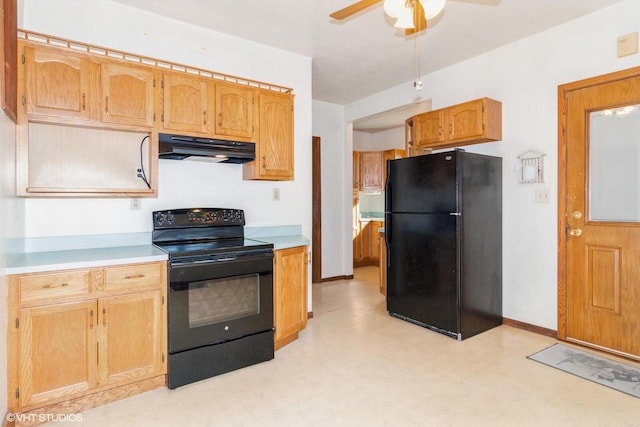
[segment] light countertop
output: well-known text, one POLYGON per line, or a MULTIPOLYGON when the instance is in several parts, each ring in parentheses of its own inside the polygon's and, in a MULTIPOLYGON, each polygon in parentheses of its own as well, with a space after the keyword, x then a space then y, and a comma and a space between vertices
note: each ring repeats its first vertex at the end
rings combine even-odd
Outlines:
POLYGON ((133 263, 160 261, 169 259, 167 253, 150 244, 146 245, 124 246, 68 250, 57 250, 38 252, 26 252, 18 256, 9 263, 5 270, 5 274, 9 275, 41 272, 48 271, 95 267, 133 263))
MULTIPOLYGON (((24 251, 15 255, 9 259, 4 271, 5 275, 23 274, 50 271, 158 261, 168 260, 168 254, 151 243, 151 233, 125 233, 121 234, 55 237, 24 239, 24 251)), ((309 245, 310 241, 301 234, 300 226, 281 226, 277 227, 245 227, 245 237, 251 239, 273 244, 275 249, 284 249, 292 247, 309 245)))

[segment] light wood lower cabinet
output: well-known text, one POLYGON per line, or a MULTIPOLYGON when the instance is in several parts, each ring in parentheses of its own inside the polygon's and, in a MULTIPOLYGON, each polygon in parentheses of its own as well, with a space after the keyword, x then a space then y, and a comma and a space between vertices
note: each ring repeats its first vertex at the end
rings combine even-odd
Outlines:
POLYGON ((97 305, 95 300, 71 303, 59 304, 23 309, 19 313, 19 384, 14 393, 19 396, 19 408, 33 407, 35 405, 58 401, 85 393, 97 386, 97 373, 94 366, 96 362, 96 323, 97 305))
POLYGON ((306 246, 302 246, 274 251, 274 307, 275 329, 275 349, 277 350, 298 338, 298 333, 306 327, 307 319, 307 275, 308 251, 306 246))
POLYGON ((8 402, 9 411, 17 413, 68 408, 78 411, 149 389, 152 383, 157 387, 165 384, 166 313, 165 302, 166 286, 166 262, 147 263, 9 276, 8 380, 9 391, 8 402), (129 280, 132 287, 124 286, 129 280), (152 382, 140 383, 155 378, 152 382))
POLYGON ((379 254, 379 229, 384 226, 384 222, 380 221, 358 221, 358 232, 354 240, 354 257, 353 259, 355 267, 370 265, 378 265, 380 261, 379 254), (358 250, 356 252, 356 246, 358 250))

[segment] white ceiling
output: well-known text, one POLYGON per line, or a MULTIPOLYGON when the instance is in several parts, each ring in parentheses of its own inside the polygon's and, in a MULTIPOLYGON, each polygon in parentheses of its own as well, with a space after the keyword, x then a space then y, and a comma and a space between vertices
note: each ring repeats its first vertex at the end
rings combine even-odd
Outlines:
POLYGON ((385 14, 381 2, 344 21, 334 21, 328 14, 352 3, 356 0, 153 0, 113 0, 119 3, 281 49, 312 57, 313 99, 343 105, 402 83, 414 80, 419 75, 416 60, 416 44, 420 54, 420 76, 440 69, 616 3, 622 0, 448 0, 445 9, 439 16, 428 22, 428 29, 417 37, 405 37, 385 14))

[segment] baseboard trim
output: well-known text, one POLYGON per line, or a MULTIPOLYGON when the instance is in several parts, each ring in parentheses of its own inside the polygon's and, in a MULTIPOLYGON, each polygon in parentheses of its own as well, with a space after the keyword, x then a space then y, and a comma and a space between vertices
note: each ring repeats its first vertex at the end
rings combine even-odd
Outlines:
POLYGON ((509 326, 520 329, 535 333, 557 339, 557 332, 558 331, 519 321, 512 319, 507 318, 503 318, 503 324, 509 326))
POLYGON ((352 275, 344 275, 340 276, 336 276, 332 277, 324 278, 321 279, 321 283, 334 281, 345 280, 350 280, 354 278, 354 276, 352 275))

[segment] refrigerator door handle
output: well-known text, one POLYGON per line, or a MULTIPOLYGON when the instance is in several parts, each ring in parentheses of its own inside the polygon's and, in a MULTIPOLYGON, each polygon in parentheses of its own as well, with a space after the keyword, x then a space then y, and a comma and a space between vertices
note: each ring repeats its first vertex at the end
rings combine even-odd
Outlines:
POLYGON ((387 251, 391 250, 390 249, 391 239, 391 214, 389 213, 385 213, 385 222, 384 226, 385 234, 385 242, 387 247, 387 251))
POLYGON ((453 213, 449 213, 449 215, 454 216, 462 216, 462 213, 460 212, 451 212, 453 213))

